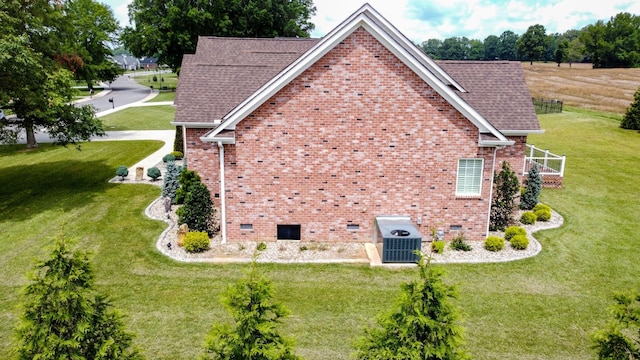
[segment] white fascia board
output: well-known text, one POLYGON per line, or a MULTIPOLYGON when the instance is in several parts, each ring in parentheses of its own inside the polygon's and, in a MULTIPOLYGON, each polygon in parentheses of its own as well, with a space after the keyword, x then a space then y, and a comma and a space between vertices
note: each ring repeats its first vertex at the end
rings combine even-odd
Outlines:
POLYGON ((173 121, 169 123, 175 126, 183 126, 187 128, 214 128, 219 125, 218 124, 210 122, 187 122, 173 121))
POLYGON ((540 129, 538 130, 508 130, 500 131, 506 136, 526 136, 530 134, 541 134, 545 133, 545 130, 540 129))

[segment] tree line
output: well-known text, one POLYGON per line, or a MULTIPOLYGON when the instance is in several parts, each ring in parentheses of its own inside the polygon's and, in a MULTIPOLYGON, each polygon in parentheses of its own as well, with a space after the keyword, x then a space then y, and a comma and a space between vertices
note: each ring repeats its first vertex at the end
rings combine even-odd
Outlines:
POLYGON ((437 60, 499 60, 522 61, 544 61, 560 63, 591 62, 594 68, 640 67, 640 17, 623 11, 606 21, 600 20, 579 30, 573 29, 560 33, 547 34, 545 27, 539 24, 531 25, 524 34, 519 35, 508 29, 499 35, 489 35, 484 40, 470 39, 463 37, 451 37, 444 40, 431 38, 418 45, 426 54, 437 60))

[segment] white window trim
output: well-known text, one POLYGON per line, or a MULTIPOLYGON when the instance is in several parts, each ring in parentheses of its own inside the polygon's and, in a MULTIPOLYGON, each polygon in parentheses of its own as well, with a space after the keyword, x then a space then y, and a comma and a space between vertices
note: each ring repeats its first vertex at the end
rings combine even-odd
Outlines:
POLYGON ((456 176, 456 184, 455 193, 456 197, 477 197, 481 196, 482 190, 482 180, 484 169, 484 158, 459 158, 458 161, 458 166, 456 176), (458 191, 459 187, 460 179, 460 168, 462 160, 469 160, 480 161, 480 167, 478 191, 477 193, 470 193, 468 192, 462 193, 458 191))

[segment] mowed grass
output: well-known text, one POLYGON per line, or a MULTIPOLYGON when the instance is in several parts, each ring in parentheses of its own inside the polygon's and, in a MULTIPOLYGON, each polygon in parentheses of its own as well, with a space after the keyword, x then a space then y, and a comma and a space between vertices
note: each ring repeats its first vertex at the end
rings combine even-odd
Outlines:
POLYGON ((571 68, 568 64, 564 63, 559 67, 554 63, 535 63, 531 65, 527 62, 523 62, 522 66, 528 86, 533 97, 540 98, 561 100, 566 105, 613 113, 623 114, 633 100, 633 96, 640 83, 640 68, 630 69, 619 68, 611 69, 593 69, 591 64, 572 64, 571 68))
MULTIPOLYGON (((26 275, 35 259, 41 259, 56 236, 76 237, 79 248, 92 250, 99 289, 113 296, 114 304, 126 314, 127 328, 138 335, 136 342, 150 359, 197 359, 205 337, 213 322, 230 319, 219 303, 220 292, 241 276, 247 265, 189 264, 172 261, 159 254, 154 246, 165 224, 146 219, 142 210, 160 194, 154 186, 107 183, 118 165, 132 165, 157 145, 138 141, 83 144, 83 151, 45 146, 35 151, 17 151, 9 147, 0 147, 0 178, 3 185, 0 195, 0 280, 1 291, 0 358, 11 358, 12 330, 19 317, 20 290, 26 283, 26 275)), ((613 292, 639 286, 640 266, 637 261, 640 246, 637 216, 640 212, 640 133, 618 129, 618 119, 591 112, 574 111, 540 117, 545 134, 531 137, 530 142, 568 156, 564 190, 545 189, 541 198, 565 216, 563 228, 537 233, 544 249, 540 255, 523 261, 495 264, 444 265, 447 282, 458 284, 460 296, 456 303, 464 313, 467 347, 474 359, 592 359, 588 335, 606 322, 613 292)), ((296 352, 307 359, 349 359, 352 342, 380 311, 388 311, 401 283, 413 277, 413 269, 393 270, 351 265, 259 265, 277 289, 276 297, 291 310, 291 316, 285 320, 281 331, 297 339, 296 352)))
POLYGON ((103 121, 105 131, 143 130, 172 130, 176 128, 170 122, 174 120, 175 116, 175 107, 168 105, 163 105, 159 106, 144 106, 127 108, 99 118, 103 121))
POLYGON ((159 92, 155 97, 150 100, 146 101, 149 102, 159 102, 170 101, 174 101, 176 92, 172 91, 165 91, 163 92, 159 92))

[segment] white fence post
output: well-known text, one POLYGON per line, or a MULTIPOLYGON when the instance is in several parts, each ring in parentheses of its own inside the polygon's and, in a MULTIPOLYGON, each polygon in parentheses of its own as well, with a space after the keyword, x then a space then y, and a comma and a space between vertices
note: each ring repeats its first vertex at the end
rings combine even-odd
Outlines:
POLYGON ((561 168, 560 172, 560 176, 562 177, 564 176, 564 172, 566 160, 566 155, 563 154, 562 157, 561 168))

